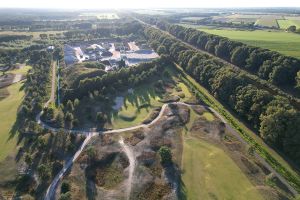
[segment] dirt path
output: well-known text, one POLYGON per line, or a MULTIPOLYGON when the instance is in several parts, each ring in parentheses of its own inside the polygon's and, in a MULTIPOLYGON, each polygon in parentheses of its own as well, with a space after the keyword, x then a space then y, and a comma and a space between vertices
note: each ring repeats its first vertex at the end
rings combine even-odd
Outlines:
MULTIPOLYGON (((86 138, 80 148, 72 158, 68 161, 63 169, 59 173, 52 182, 49 187, 45 196, 45 200, 51 200, 56 190, 56 188, 60 180, 62 179, 66 172, 72 165, 78 157, 86 145, 92 137, 101 134, 108 134, 119 133, 132 130, 138 129, 143 127, 147 127, 154 124, 162 117, 164 112, 168 105, 173 104, 182 105, 189 106, 187 107, 194 106, 189 104, 181 102, 174 102, 172 103, 167 103, 163 105, 161 110, 159 114, 151 123, 147 124, 143 124, 131 127, 113 130, 107 131, 90 132, 89 130, 75 130, 63 129, 66 132, 77 134, 82 134, 86 136, 86 138)), ((291 187, 287 181, 268 164, 262 157, 255 153, 255 156, 275 175, 282 181, 282 183, 286 185, 293 194, 298 195, 297 191, 292 187, 291 187)), ((121 139, 120 143, 124 151, 128 157, 131 166, 129 172, 129 181, 131 182, 133 171, 134 171, 135 161, 133 154, 128 146, 127 147, 121 139)), ((44 128, 56 132, 62 129, 51 127, 40 120, 40 116, 41 116, 43 111, 37 115, 36 119, 39 124, 44 128)), ((223 117, 221 119, 226 125, 237 137, 240 141, 246 144, 247 142, 232 128, 228 124, 223 117)), ((218 116, 221 116, 213 108, 207 107, 211 110, 218 116)), ((130 186, 128 189, 130 195, 131 188, 131 183, 130 186)))
POLYGON ((88 143, 91 138, 97 134, 98 133, 92 132, 87 134, 86 133, 86 137, 80 147, 71 159, 67 162, 63 168, 55 177, 48 188, 45 196, 44 200, 53 200, 55 195, 56 189, 59 182, 64 176, 68 170, 73 164, 74 162, 79 156, 85 147, 88 143))
POLYGON ((55 93, 56 89, 55 91, 56 83, 56 62, 53 62, 52 67, 52 78, 51 91, 50 100, 49 98, 50 102, 55 102, 55 93))
MULTIPOLYGON (((121 133, 121 132, 133 130, 149 126, 155 123, 162 117, 165 110, 168 105, 173 104, 185 105, 190 107, 192 105, 181 102, 176 102, 172 103, 167 103, 163 105, 161 110, 159 114, 151 123, 147 124, 143 124, 131 127, 113 130, 107 131, 76 130, 63 129, 63 131, 74 134, 81 134, 86 136, 86 138, 79 149, 72 158, 68 161, 60 172, 56 176, 53 180, 48 188, 44 200, 52 200, 53 198, 58 184, 68 170, 73 164, 81 153, 84 148, 88 143, 91 138, 97 135, 102 134, 106 134, 121 133)), ((296 197, 298 193, 294 188, 290 186, 288 182, 267 163, 262 157, 255 153, 255 156, 275 175, 283 182, 296 197)), ((120 143, 122 146, 124 151, 128 157, 130 163, 129 178, 130 184, 131 182, 132 176, 134 169, 135 164, 135 160, 133 154, 128 146, 124 144, 123 140, 121 140, 120 143)), ((55 90, 56 66, 54 62, 52 72, 52 83, 50 99, 45 103, 44 107, 48 107, 49 103, 54 101, 55 97, 55 90)), ((58 128, 52 127, 48 125, 41 120, 41 117, 43 113, 43 109, 36 117, 36 122, 45 129, 57 132, 62 129, 58 128)), ((244 143, 246 143, 239 133, 237 132, 229 126, 224 118, 217 112, 212 108, 208 107, 212 112, 216 114, 237 137, 244 143)), ((131 189, 131 183, 129 189, 128 187, 129 197, 131 189)))
POLYGON ((130 198, 130 196, 132 185, 132 179, 136 163, 134 154, 132 150, 129 146, 125 144, 123 139, 122 136, 119 142, 122 148, 129 160, 129 170, 128 183, 126 184, 127 188, 127 200, 131 199, 130 198))

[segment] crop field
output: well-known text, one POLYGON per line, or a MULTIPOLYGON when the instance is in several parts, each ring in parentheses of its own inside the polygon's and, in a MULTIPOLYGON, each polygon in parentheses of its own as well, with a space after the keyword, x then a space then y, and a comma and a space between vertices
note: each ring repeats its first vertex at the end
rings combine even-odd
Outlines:
POLYGON ((216 16, 212 18, 216 21, 226 22, 239 23, 252 23, 256 22, 256 20, 261 16, 257 15, 250 15, 236 14, 232 14, 234 15, 224 16, 216 16))
POLYGON ((280 19, 282 20, 277 20, 278 24, 281 30, 282 29, 286 29, 291 26, 294 25, 295 25, 297 29, 300 28, 300 20, 294 20, 284 19, 280 19))
POLYGON ((20 90, 23 84, 23 83, 20 82, 7 87, 8 93, 9 91, 9 96, 0 101, 0 128, 1 126, 0 133, 0 144, 1 148, 0 155, 0 161, 2 161, 7 156, 16 150, 17 141, 17 137, 11 136, 11 130, 16 120, 17 112, 18 108, 22 101, 24 95, 24 91, 20 90))
POLYGON ((204 19, 204 17, 185 17, 181 18, 181 21, 184 22, 191 22, 192 23, 197 21, 200 20, 204 19))
POLYGON ((183 159, 182 164, 184 173, 182 178, 186 189, 187 195, 190 199, 200 200, 201 199, 240 199, 238 200, 247 199, 254 199, 258 200, 262 198, 259 193, 240 169, 223 150, 216 147, 200 139, 192 138, 184 139, 183 159))
POLYGON ((79 16, 86 17, 97 17, 99 19, 119 19, 119 16, 115 13, 83 13, 79 16))
POLYGON ((222 36, 251 45, 260 47, 268 49, 279 52, 283 54, 300 58, 300 35, 286 32, 266 31, 256 30, 258 31, 244 31, 232 30, 218 29, 214 29, 200 28, 200 30, 213 34, 222 36))
POLYGON ((40 39, 40 34, 46 34, 51 35, 49 34, 54 34, 54 35, 58 33, 62 34, 65 31, 38 31, 34 32, 30 31, 0 31, 0 35, 25 35, 29 36, 32 35, 33 37, 33 39, 40 39))
POLYGON ((277 20, 279 19, 283 19, 283 17, 282 16, 270 15, 265 15, 267 16, 263 16, 256 21, 255 25, 265 27, 278 28, 278 25, 277 20))

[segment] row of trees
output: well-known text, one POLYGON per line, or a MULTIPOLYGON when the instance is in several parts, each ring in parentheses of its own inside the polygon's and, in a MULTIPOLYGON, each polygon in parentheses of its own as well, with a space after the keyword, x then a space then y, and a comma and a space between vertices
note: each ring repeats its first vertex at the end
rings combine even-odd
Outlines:
POLYGON ((141 24, 136 21, 128 20, 126 19, 125 21, 121 21, 113 23, 110 23, 97 28, 98 29, 87 29, 75 30, 64 32, 64 36, 68 39, 86 37, 88 34, 89 38, 109 37, 112 35, 124 35, 135 34, 139 32, 142 28, 141 24))
POLYGON ((208 55, 192 49, 183 43, 155 28, 149 27, 145 29, 145 34, 151 43, 153 48, 157 50, 160 54, 166 54, 174 61, 182 66, 184 70, 194 78, 198 82, 205 87, 217 98, 235 112, 243 119, 249 123, 254 128, 259 131, 260 136, 266 141, 280 149, 300 164, 300 124, 300 113, 290 105, 286 98, 279 96, 274 96, 266 90, 256 86, 241 72, 228 67, 224 67, 224 63, 208 55))
POLYGON ((280 53, 257 47, 250 46, 243 43, 231 40, 227 38, 211 34, 191 28, 187 28, 179 25, 171 25, 162 21, 156 22, 150 21, 156 24, 160 28, 169 32, 173 35, 198 48, 204 50, 225 60, 230 62, 239 67, 257 75, 261 78, 270 82, 280 87, 290 87, 292 88, 296 86, 296 75, 300 68, 300 60, 298 59, 280 54, 280 53))
POLYGON ((71 89, 69 88, 64 88, 62 92, 65 103, 68 100, 73 100, 77 98, 80 99, 93 93, 96 91, 101 94, 114 94, 115 92, 141 83, 152 77, 154 74, 159 73, 161 67, 163 66, 162 63, 164 63, 163 58, 154 61, 150 63, 142 63, 137 66, 128 68, 122 68, 116 71, 105 73, 103 75, 90 78, 86 78, 81 80, 76 88, 71 89))

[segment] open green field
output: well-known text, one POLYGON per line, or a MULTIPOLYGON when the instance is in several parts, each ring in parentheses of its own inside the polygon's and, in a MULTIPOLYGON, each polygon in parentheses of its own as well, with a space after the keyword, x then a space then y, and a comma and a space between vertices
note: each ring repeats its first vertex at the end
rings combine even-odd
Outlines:
MULTIPOLYGON (((119 111, 115 112, 111 115, 111 125, 115 128, 124 128, 137 125, 142 123, 147 117, 151 112, 154 107, 161 106, 165 104, 160 101, 163 97, 163 94, 157 93, 155 90, 153 85, 144 85, 134 88, 132 93, 127 93, 124 97, 124 101, 122 106, 119 111)), ((176 95, 180 96, 183 95, 180 101, 185 101, 189 100, 192 96, 188 88, 184 83, 180 82, 176 82, 176 87, 181 89, 181 92, 176 91, 175 86, 171 93, 172 95, 176 95)))
POLYGON ((202 140, 194 138, 184 138, 183 157, 182 164, 184 173, 182 178, 186 189, 188 199, 198 200, 207 199, 236 199, 241 200, 254 199, 256 200, 263 199, 259 193, 240 169, 228 155, 222 150, 202 140))
POLYGON ((18 108, 22 101, 24 95, 24 91, 20 90, 23 84, 24 83, 20 82, 7 87, 9 94, 9 96, 8 97, 0 101, 0 134, 0 144, 1 148, 0 155, 0 161, 1 161, 7 156, 16 150, 17 140, 16 135, 15 137, 11 137, 10 131, 16 120, 18 108))
POLYGON ((123 128, 132 126, 140 124, 148 115, 151 111, 154 106, 158 106, 162 105, 162 103, 158 101, 162 98, 162 96, 156 93, 152 87, 148 87, 148 85, 142 85, 142 86, 135 88, 134 89, 132 93, 129 93, 124 96, 124 102, 122 106, 119 111, 112 114, 111 117, 111 122, 113 127, 116 128, 123 128))
POLYGON ((283 54, 300 58, 300 35, 291 33, 283 32, 271 31, 273 32, 259 30, 255 31, 244 31, 232 30, 218 29, 214 29, 200 28, 200 30, 213 34, 222 36, 227 37, 231 39, 245 43, 249 45, 256 46, 268 49, 279 52, 283 54))
POLYGON ((284 19, 280 19, 282 20, 277 20, 278 24, 281 30, 282 29, 286 29, 291 26, 294 25, 295 25, 297 29, 300 28, 300 20, 294 20, 284 19))

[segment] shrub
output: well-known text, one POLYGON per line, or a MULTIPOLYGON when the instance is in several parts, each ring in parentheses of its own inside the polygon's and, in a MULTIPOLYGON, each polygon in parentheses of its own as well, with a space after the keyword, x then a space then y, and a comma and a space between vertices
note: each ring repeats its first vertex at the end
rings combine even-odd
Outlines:
POLYGON ((158 150, 160 156, 161 162, 164 165, 170 164, 172 161, 172 156, 171 151, 168 147, 164 146, 162 146, 161 148, 160 146, 159 152, 158 150))

